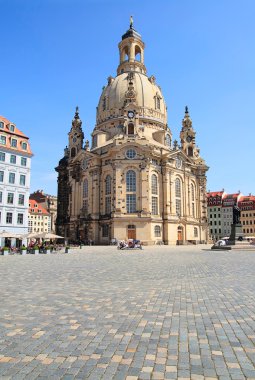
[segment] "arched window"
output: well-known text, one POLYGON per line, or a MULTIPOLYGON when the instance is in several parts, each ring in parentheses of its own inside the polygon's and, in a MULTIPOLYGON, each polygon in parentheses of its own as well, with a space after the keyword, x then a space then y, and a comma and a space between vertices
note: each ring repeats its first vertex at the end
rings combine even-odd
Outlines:
POLYGON ((191 183, 191 212, 193 217, 195 217, 195 187, 193 183, 191 183))
POLYGON ((105 185, 105 194, 107 195, 111 194, 111 176, 109 175, 106 176, 105 185))
POLYGON ((193 156, 193 148, 192 147, 188 147, 188 156, 192 156, 191 157, 193 156))
POLYGON ((132 213, 136 212, 136 175, 135 171, 131 170, 128 170, 126 174, 126 207, 127 213, 132 213))
POLYGON ((179 198, 181 197, 181 182, 179 178, 176 178, 175 183, 175 196, 179 198))
POLYGON ((156 225, 154 228, 154 236, 156 237, 160 237, 161 235, 161 229, 159 225, 156 225))
POLYGON ((135 60, 141 62, 141 50, 139 46, 135 46, 135 60))
POLYGON ((192 182, 191 187, 191 201, 194 202, 195 200, 195 194, 194 185, 192 182))
POLYGON ((158 189, 157 176, 154 174, 152 174, 151 181, 152 194, 157 195, 158 193, 158 189))
POLYGON ((71 157, 75 157, 76 153, 76 150, 74 146, 71 150, 71 157))
POLYGON ((111 212, 111 180, 111 176, 109 175, 106 176, 105 185, 105 212, 106 214, 110 214, 111 212))
POLYGON ((171 148, 171 138, 169 134, 167 134, 166 137, 165 141, 167 146, 170 148, 171 148))
POLYGON ((134 124, 133 123, 129 123, 128 126, 128 135, 134 135, 134 124))
POLYGON ((83 183, 83 210, 86 215, 88 212, 88 179, 85 179, 83 183))
POLYGON ((176 206, 176 214, 179 216, 181 216, 182 212, 181 205, 181 182, 179 178, 176 178, 175 183, 175 190, 176 206))
POLYGON ((151 179, 151 183, 152 201, 152 215, 158 215, 158 180, 156 174, 152 174, 151 179))

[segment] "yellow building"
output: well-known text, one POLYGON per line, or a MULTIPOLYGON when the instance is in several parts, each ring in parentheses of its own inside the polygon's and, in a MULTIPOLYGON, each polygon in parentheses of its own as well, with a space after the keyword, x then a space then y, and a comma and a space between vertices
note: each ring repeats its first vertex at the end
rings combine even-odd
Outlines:
POLYGON ((32 199, 29 199, 29 204, 28 225, 28 232, 31 233, 39 233, 50 232, 51 230, 51 219, 50 214, 41 204, 36 201, 32 199))
POLYGON ((130 28, 122 37, 119 47, 120 60, 116 77, 110 76, 99 100, 97 111, 96 125, 92 134, 92 146, 90 150, 88 140, 83 144, 84 135, 77 107, 69 135, 69 143, 64 155, 56 169, 58 173, 58 211, 56 224, 57 232, 73 240, 92 240, 97 244, 108 244, 112 238, 120 239, 135 238, 140 240, 145 244, 153 244, 162 241, 166 244, 179 244, 203 242, 208 240, 206 182, 206 173, 208 169, 195 142, 195 133, 189 113, 186 107, 180 135, 180 147, 176 140, 172 143, 172 133, 167 124, 167 109, 161 89, 154 76, 147 76, 144 60, 144 44, 140 35, 134 30, 132 22, 130 28))

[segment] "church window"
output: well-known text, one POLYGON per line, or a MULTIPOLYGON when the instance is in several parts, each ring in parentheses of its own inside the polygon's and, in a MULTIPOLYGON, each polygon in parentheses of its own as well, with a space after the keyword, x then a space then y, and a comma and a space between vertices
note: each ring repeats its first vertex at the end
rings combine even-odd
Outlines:
POLYGON ((181 182, 179 178, 176 178, 175 183, 175 196, 179 198, 181 197, 181 182))
POLYGON ((109 175, 106 176, 105 185, 105 212, 106 214, 110 214, 111 212, 111 176, 109 175))
POLYGON ((129 170, 126 175, 126 191, 129 192, 135 192, 136 190, 136 174, 133 170, 129 170))
POLYGON ((133 170, 129 170, 126 174, 126 193, 127 191, 126 200, 126 205, 127 213, 132 213, 136 212, 136 174, 133 170))
POLYGON ((73 147, 71 150, 71 157, 75 157, 76 153, 76 149, 73 147))
POLYGON ((133 149, 128 149, 126 153, 126 157, 129 159, 134 159, 136 156, 136 151, 133 149))
POLYGON ((160 237, 161 235, 161 229, 159 225, 156 225, 154 228, 154 236, 156 237, 160 237))
POLYGON ((106 224, 102 226, 102 237, 108 237, 109 235, 109 225, 106 224))
POLYGON ((88 179, 85 179, 83 183, 83 205, 84 213, 87 214, 88 212, 88 179))
POLYGON ((135 213, 136 211, 136 195, 134 194, 127 194, 126 197, 126 203, 127 213, 135 213))
POLYGON ((155 105, 155 109, 159 109, 160 111, 161 105, 161 99, 159 95, 157 93, 155 97, 154 96, 155 105))
POLYGON ((198 237, 198 231, 197 227, 194 227, 194 237, 198 237))
POLYGON ((181 214, 181 210, 182 212, 181 207, 181 182, 179 178, 176 178, 175 183, 175 190, 176 206, 176 213, 179 217, 181 214))
POLYGON ((158 215, 158 197, 152 196, 152 215, 158 215))
POLYGON ((167 134, 166 137, 165 142, 166 140, 166 144, 170 149, 171 147, 171 138, 169 134, 167 134))
POLYGON ((109 175, 106 176, 105 187, 105 194, 107 195, 111 194, 111 176, 109 175))
POLYGON ((193 148, 192 147, 188 147, 188 156, 192 156, 191 157, 193 156, 193 148))
POLYGON ((134 135, 134 124, 133 123, 129 123, 128 126, 128 135, 134 135))
POLYGON ((94 135, 92 138, 92 146, 93 148, 97 147, 97 135, 94 135))
POLYGON ((192 216, 195 217, 195 188, 193 183, 191 183, 191 202, 192 212, 192 216))
POLYGON ((193 203, 195 200, 195 195, 194 186, 195 185, 191 184, 191 199, 193 203))
POLYGON ((158 193, 158 184, 157 177, 154 173, 151 178, 151 180, 152 194, 153 194, 157 195, 158 193))
POLYGON ((151 191, 153 195, 152 198, 152 215, 158 215, 158 180, 156 175, 154 174, 152 174, 151 179, 151 191))
POLYGON ((179 217, 181 214, 181 200, 180 199, 176 199, 176 213, 179 217))

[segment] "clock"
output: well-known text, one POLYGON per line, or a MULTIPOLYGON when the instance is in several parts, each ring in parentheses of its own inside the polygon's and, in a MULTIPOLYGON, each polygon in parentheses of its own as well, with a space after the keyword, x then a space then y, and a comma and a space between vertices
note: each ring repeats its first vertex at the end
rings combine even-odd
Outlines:
POLYGON ((128 111, 127 116, 128 114, 128 118, 132 119, 133 118, 135 114, 134 111, 130 111, 132 110, 128 111))
POLYGON ((180 169, 182 166, 182 160, 178 157, 177 157, 175 162, 176 168, 180 169))
POLYGON ((188 135, 186 138, 186 140, 187 142, 191 142, 192 141, 192 137, 188 135))
POLYGON ((75 136, 73 139, 74 144, 77 140, 77 138, 75 136))

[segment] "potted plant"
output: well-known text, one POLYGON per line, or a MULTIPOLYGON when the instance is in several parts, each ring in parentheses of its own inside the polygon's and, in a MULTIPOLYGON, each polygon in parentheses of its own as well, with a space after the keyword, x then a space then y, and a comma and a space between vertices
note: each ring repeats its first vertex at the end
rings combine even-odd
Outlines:
POLYGON ((33 248, 34 254, 39 254, 39 247, 38 246, 34 246, 33 248))
POLYGON ((45 246, 45 250, 46 254, 50 254, 51 253, 50 246, 45 246))
POLYGON ((67 246, 65 248, 65 253, 69 253, 68 252, 70 248, 71 247, 67 246))
POLYGON ((8 255, 9 253, 9 249, 10 251, 9 247, 3 247, 2 251, 3 255, 8 255))
POLYGON ((26 255, 27 253, 27 247, 23 246, 21 248, 21 253, 22 255, 26 255))

